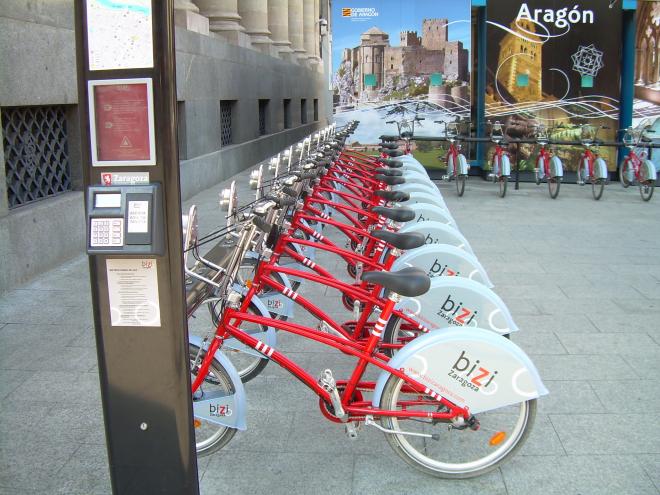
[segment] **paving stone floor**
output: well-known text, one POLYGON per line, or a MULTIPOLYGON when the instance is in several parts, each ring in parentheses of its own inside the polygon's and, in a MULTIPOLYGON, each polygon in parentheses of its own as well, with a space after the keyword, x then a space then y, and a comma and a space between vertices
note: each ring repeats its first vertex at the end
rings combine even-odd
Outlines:
MULTIPOLYGON (((438 185, 450 209, 522 330, 512 337, 533 358, 551 394, 541 400, 534 431, 518 456, 495 472, 474 480, 449 481, 430 478, 405 465, 391 450, 380 432, 365 429, 356 441, 347 440, 342 427, 328 422, 318 412, 317 402, 307 389, 272 364, 247 385, 249 431, 239 432, 225 449, 198 462, 202 494, 311 494, 521 494, 656 494, 660 492, 660 249, 660 197, 643 204, 636 191, 611 183, 600 202, 592 201, 590 189, 564 184, 557 200, 549 199, 546 188, 524 183, 504 199, 497 198, 494 185, 471 178, 464 197, 457 198, 452 184, 438 185)), ((87 258, 82 256, 0 296, 0 494, 110 494, 90 304, 87 258)), ((349 369, 352 361, 295 337, 280 335, 279 347, 315 374, 330 366, 338 377, 349 369)), ((201 232, 207 232, 223 222, 216 205, 220 184, 187 201, 199 205, 201 232)), ((345 311, 326 287, 307 287, 303 292, 340 317, 345 311)), ((237 180, 245 182, 248 173, 242 173, 237 180)), ((295 321, 305 321, 299 311, 295 321)))

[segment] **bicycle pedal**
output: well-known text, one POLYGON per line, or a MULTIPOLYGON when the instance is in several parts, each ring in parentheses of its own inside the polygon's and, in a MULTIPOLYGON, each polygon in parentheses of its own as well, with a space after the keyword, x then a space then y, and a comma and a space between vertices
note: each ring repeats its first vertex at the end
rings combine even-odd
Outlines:
POLYGON ((578 180, 577 185, 582 186, 586 185, 585 184, 585 181, 579 181, 578 180))
POLYGON ((450 176, 448 175, 442 175, 441 178, 441 180, 446 181, 444 180, 448 181, 450 180, 450 176))
POLYGON ((359 432, 360 428, 360 423, 358 422, 348 422, 345 426, 345 431, 347 435, 350 440, 356 440, 358 437, 359 432))

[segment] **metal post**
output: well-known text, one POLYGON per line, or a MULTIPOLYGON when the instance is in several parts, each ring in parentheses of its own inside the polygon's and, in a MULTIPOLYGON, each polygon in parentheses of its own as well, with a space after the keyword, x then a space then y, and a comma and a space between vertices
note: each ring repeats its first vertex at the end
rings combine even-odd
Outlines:
MULTIPOLYGON (((619 119, 619 129, 625 129, 632 125, 632 114, 634 94, 635 45, 635 32, 636 28, 635 9, 624 9, 622 12, 622 27, 621 92, 619 119)), ((628 148, 621 146, 618 150, 618 163, 621 163, 623 159, 628 153, 628 148)))
POLYGON ((112 491, 119 495, 146 494, 199 495, 191 400, 187 326, 185 311, 179 169, 176 133, 176 102, 173 0, 152 0, 151 4, 129 0, 122 2, 98 2, 75 0, 76 43, 78 66, 78 96, 81 130, 83 177, 86 190, 87 239, 99 373, 112 491), (98 234, 110 223, 110 242, 98 234))
MULTIPOLYGON (((476 137, 480 138, 485 137, 485 110, 487 55, 487 6, 482 6, 477 8, 477 59, 476 75, 477 79, 476 88, 476 137)), ((477 142, 476 161, 476 165, 483 168, 485 161, 485 144, 482 142, 477 142)))

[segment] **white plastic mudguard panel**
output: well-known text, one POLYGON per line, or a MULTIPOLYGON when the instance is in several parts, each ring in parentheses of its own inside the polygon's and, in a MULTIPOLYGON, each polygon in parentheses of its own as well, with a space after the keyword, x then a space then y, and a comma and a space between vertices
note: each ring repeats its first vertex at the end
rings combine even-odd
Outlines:
POLYGON ((550 171, 551 177, 563 177, 563 165, 561 161, 558 156, 553 156, 550 161, 550 171))
MULTIPOLYGON (((436 331, 415 339, 401 349, 389 363, 391 367, 404 370, 404 373, 453 403, 468 408, 474 414, 537 398, 548 393, 533 363, 521 349, 509 340, 486 330, 475 328, 470 333, 459 330, 436 331)), ((372 404, 378 408, 384 386, 390 375, 383 371, 377 382, 372 404)))
POLYGON ((655 181, 657 178, 657 172, 655 166, 653 162, 647 159, 643 163, 641 169, 641 176, 642 180, 647 180, 645 181, 651 180, 655 181))
POLYGON ((454 246, 439 244, 433 244, 406 252, 393 263, 392 270, 397 270, 412 266, 425 270, 431 278, 443 276, 468 278, 489 288, 494 287, 485 270, 475 256, 461 249, 454 246))
POLYGON ((499 334, 508 334, 519 330, 512 317, 506 305, 497 294, 481 283, 463 277, 434 277, 431 281, 431 286, 429 291, 421 296, 403 299, 397 304, 396 308, 431 330, 455 327, 477 327, 490 330, 499 334))
POLYGON ((456 229, 445 224, 435 221, 427 221, 429 222, 411 223, 406 224, 399 232, 409 232, 413 231, 423 233, 426 238, 426 244, 447 244, 455 246, 464 250, 474 255, 474 253, 467 239, 456 229))
POLYGON ((418 222, 435 221, 448 225, 454 228, 457 228, 455 221, 448 210, 437 205, 431 204, 424 202, 414 203, 410 203, 412 199, 404 204, 414 211, 416 216, 413 222, 418 223, 418 222))
POLYGON ((600 157, 595 160, 594 164, 594 168, 593 172, 595 177, 598 179, 608 179, 608 174, 606 162, 600 157))

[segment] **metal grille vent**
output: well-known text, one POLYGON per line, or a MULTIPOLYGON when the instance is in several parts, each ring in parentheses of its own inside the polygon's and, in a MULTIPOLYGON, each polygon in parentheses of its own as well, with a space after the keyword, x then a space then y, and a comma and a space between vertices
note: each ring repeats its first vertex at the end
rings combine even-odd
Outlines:
POLYGON ((68 149, 65 106, 41 106, 39 107, 24 107, 2 108, 3 140, 8 200, 9 208, 13 208, 60 193, 71 190, 71 176, 68 149))
POLYGON ((259 100, 259 135, 264 135, 267 133, 266 116, 267 111, 268 100, 259 100))
POLYGON ((221 145, 226 146, 232 143, 232 115, 233 101, 228 100, 220 101, 220 109, 221 131, 221 145))

